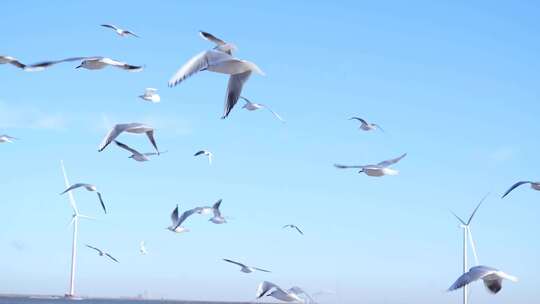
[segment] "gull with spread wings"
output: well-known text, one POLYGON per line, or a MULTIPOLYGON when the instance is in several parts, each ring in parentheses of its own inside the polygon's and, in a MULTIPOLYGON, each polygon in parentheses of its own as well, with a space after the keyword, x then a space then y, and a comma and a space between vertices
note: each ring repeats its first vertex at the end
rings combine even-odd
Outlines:
POLYGON ((406 153, 396 158, 384 161, 383 161, 375 165, 364 165, 352 166, 336 164, 334 165, 336 168, 343 169, 356 168, 360 169, 358 173, 364 173, 369 176, 373 176, 378 177, 386 175, 398 175, 399 171, 388 167, 398 162, 408 154, 406 153))
POLYGON ((166 151, 163 151, 159 153, 155 152, 145 153, 141 153, 125 144, 118 141, 114 140, 115 144, 121 148, 122 148, 132 153, 132 155, 128 157, 131 158, 135 160, 140 162, 149 161, 149 156, 153 156, 163 154, 161 153, 166 153, 166 151))
POLYGON ((139 36, 128 30, 123 29, 111 24, 103 24, 100 26, 114 30, 118 35, 122 37, 130 35, 135 37, 140 38, 139 36))
POLYGON ((99 152, 103 151, 109 144, 117 138, 120 134, 124 132, 136 134, 146 134, 146 135, 150 141, 159 156, 160 152, 155 141, 154 136, 154 128, 148 125, 141 123, 123 123, 121 124, 116 124, 108 133, 104 138, 98 149, 99 152))
POLYGON ((93 249, 97 252, 99 256, 107 257, 115 262, 119 263, 119 261, 111 255, 108 253, 100 249, 93 246, 87 245, 85 246, 92 249, 93 249))
POLYGON ((242 263, 238 262, 228 259, 223 259, 224 261, 240 266, 241 268, 240 270, 245 273, 251 273, 255 271, 258 271, 270 273, 272 271, 270 271, 263 269, 246 265, 242 263))
POLYGON ((88 191, 92 192, 96 192, 100 203, 103 210, 106 215, 107 211, 100 192, 98 191, 96 186, 91 184, 83 183, 77 183, 72 185, 62 192, 62 193, 59 194, 62 195, 66 193, 75 189, 83 187, 84 188, 88 191))

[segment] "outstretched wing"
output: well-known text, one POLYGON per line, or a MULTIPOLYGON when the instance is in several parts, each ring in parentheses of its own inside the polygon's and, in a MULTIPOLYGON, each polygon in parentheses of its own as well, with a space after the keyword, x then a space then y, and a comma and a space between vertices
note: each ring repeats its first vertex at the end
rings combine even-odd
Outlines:
POLYGON ((97 192, 97 195, 98 197, 103 210, 104 210, 104 213, 107 214, 107 211, 105 205, 103 201, 102 196, 100 192, 97 192))
POLYGON ((225 261, 229 263, 231 263, 237 265, 241 267, 245 267, 247 266, 243 264, 229 259, 222 259, 225 261))
POLYGON ((226 95, 225 105, 224 109, 224 113, 221 119, 225 119, 228 115, 237 102, 240 97, 242 90, 244 84, 249 78, 252 73, 250 69, 247 71, 242 73, 231 75, 229 79, 226 95))
POLYGON ((262 272, 271 273, 271 271, 260 268, 254 267, 252 268, 262 272))
POLYGON ((119 263, 119 261, 111 255, 109 253, 105 253, 105 255, 115 262, 119 263))
POLYGON ((198 156, 206 153, 204 152, 206 151, 202 150, 197 152, 193 155, 196 156, 198 156))
POLYGON ((222 45, 226 44, 226 42, 207 32, 202 31, 198 32, 200 33, 201 37, 205 38, 204 39, 214 43, 217 45, 222 45))
POLYGON ((60 195, 65 194, 65 193, 75 189, 78 188, 87 186, 89 184, 83 183, 77 183, 75 184, 74 184, 69 187, 61 193, 60 194, 60 195))
POLYGON ((178 216, 179 214, 178 209, 178 205, 176 205, 176 207, 171 214, 171 219, 173 227, 174 226, 178 226, 178 221, 179 217, 178 216))
POLYGON ((171 78, 168 83, 168 86, 171 87, 175 86, 198 72, 204 70, 208 68, 208 51, 200 53, 193 57, 178 70, 171 78))
POLYGON ((137 38, 141 38, 139 36, 132 32, 128 30, 125 30, 124 33, 130 35, 131 35, 137 38))
POLYGON ((114 25, 108 24, 103 24, 100 26, 112 29, 116 31, 117 30, 119 29, 114 25))
POLYGON ((33 64, 25 66, 23 70, 30 71, 39 71, 44 70, 44 69, 56 64, 66 62, 77 61, 86 60, 95 57, 71 57, 73 58, 69 58, 53 61, 46 61, 33 64))
POLYGON ((125 144, 118 141, 114 140, 115 144, 120 147, 132 153, 133 154, 138 155, 142 154, 136 150, 130 147, 125 144))
POLYGON ((524 184, 531 183, 531 181, 520 181, 518 182, 513 185, 506 191, 502 197, 503 199, 506 196, 512 191, 516 188, 524 184))
POLYGON ((157 146, 154 136, 154 130, 150 130, 152 131, 147 131, 146 134, 151 143, 159 156, 160 152, 157 146))
POLYGON ((102 252, 102 250, 98 248, 94 247, 90 245, 86 244, 86 247, 90 248, 97 251, 97 252, 101 254, 102 252))
POLYGON ((334 164, 335 167, 339 169, 343 169, 356 168, 363 168, 366 166, 354 165, 352 166, 348 165, 334 164))
POLYGON ((220 212, 219 208, 222 202, 222 199, 219 199, 213 206, 213 208, 212 206, 213 212, 215 217, 219 217, 221 216, 221 212, 220 212))
POLYGON ((304 235, 303 231, 299 229, 299 226, 298 228, 295 224, 293 227, 294 228, 302 235, 304 235))
POLYGON ((361 122, 363 124, 367 124, 367 122, 363 119, 359 117, 352 117, 348 120, 357 120, 361 122))
POLYGON ((178 220, 177 226, 176 227, 180 226, 188 217, 197 212, 198 212, 199 209, 198 208, 195 208, 188 210, 183 213, 178 220))
POLYGON ((387 167, 398 162, 408 154, 406 153, 404 153, 404 154, 396 158, 388 160, 383 161, 377 164, 379 166, 383 167, 387 167))
POLYGON ((269 107, 264 104, 261 104, 261 105, 273 114, 276 118, 282 122, 286 122, 285 121, 280 115, 275 112, 269 107))
POLYGON ((103 151, 109 144, 123 132, 127 129, 134 126, 130 123, 127 124, 118 124, 113 127, 104 138, 98 149, 99 152, 103 151))
POLYGON ((274 288, 282 290, 281 289, 281 288, 275 284, 271 282, 267 281, 262 281, 258 286, 256 294, 257 299, 258 299, 264 296, 269 293, 270 290, 274 288))
POLYGON ((463 287, 488 275, 496 272, 497 270, 489 267, 483 266, 478 266, 470 269, 470 271, 465 273, 458 278, 448 289, 448 291, 452 291, 463 287))

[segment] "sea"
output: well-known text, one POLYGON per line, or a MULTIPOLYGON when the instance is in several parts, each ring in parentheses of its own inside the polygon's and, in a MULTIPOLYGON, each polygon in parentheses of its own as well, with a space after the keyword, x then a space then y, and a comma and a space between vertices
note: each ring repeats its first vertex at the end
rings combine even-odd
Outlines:
POLYGON ((157 299, 153 300, 135 299, 93 299, 89 298, 73 299, 68 299, 61 297, 49 297, 45 296, 41 297, 0 296, 0 304, 59 304, 70 303, 93 304, 154 304, 158 303, 185 304, 249 304, 249 302, 218 302, 196 301, 170 300, 161 300, 157 299))

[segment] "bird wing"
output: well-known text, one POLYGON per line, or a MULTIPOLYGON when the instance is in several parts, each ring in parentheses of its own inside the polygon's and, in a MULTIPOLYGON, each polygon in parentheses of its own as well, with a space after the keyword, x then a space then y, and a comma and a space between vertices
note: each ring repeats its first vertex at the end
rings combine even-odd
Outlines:
POLYGON ((241 267, 247 267, 247 266, 241 263, 228 259, 223 259, 224 261, 237 265, 241 267))
POLYGON ((119 263, 119 261, 111 255, 109 253, 105 253, 105 255, 115 262, 119 263))
POLYGON ((383 132, 385 132, 383 128, 380 127, 380 125, 373 123, 373 127, 374 126, 378 129, 383 132))
POLYGON ((275 112, 269 107, 264 104, 259 104, 269 111, 279 120, 283 122, 285 122, 285 121, 280 115, 275 112))
POLYGON ((294 228, 302 235, 304 235, 303 231, 298 228, 298 227, 294 225, 293 228, 294 228))
POLYGON ((59 60, 51 61, 45 61, 29 65, 27 65, 24 69, 27 71, 39 71, 44 69, 48 67, 59 63, 75 61, 87 60, 93 58, 100 58, 98 57, 71 57, 73 58, 68 58, 59 60))
POLYGON ((107 214, 107 211, 105 205, 103 201, 102 196, 100 192, 97 192, 97 195, 98 197, 103 210, 104 210, 104 213, 107 214))
POLYGON ((117 30, 119 29, 114 25, 110 24, 103 24, 100 26, 112 29, 116 31, 117 30))
POLYGON ((182 214, 178 220, 177 226, 176 227, 180 226, 188 217, 197 212, 198 212, 199 209, 198 208, 194 208, 189 210, 188 210, 183 213, 182 214))
POLYGON ((158 154, 160 153, 155 140, 154 135, 154 130, 149 130, 151 131, 147 131, 146 134, 148 138, 158 154))
POLYGON ((125 30, 124 33, 130 35, 131 35, 137 38, 141 38, 139 36, 132 32, 128 30, 125 30))
POLYGON ((104 138, 98 149, 99 152, 103 151, 111 142, 123 132, 129 128, 136 126, 132 123, 127 123, 129 124, 118 124, 113 127, 104 138))
POLYGON ((452 286, 449 287, 448 291, 452 291, 461 288, 490 274, 496 273, 498 271, 490 267, 482 266, 477 266, 470 269, 470 270, 459 277, 452 286))
POLYGON ((74 184, 69 187, 61 193, 60 194, 60 195, 64 194, 69 191, 73 190, 80 187, 84 187, 90 184, 82 183, 77 183, 75 184, 74 184))
POLYGON ((27 66, 26 65, 21 63, 19 60, 13 57, 9 56, 0 56, 0 63, 8 63, 17 67, 23 69, 27 66))
POLYGON ((352 166, 348 165, 334 164, 335 167, 339 169, 343 169, 356 168, 364 168, 365 166, 358 165, 354 165, 352 166))
POLYGON ((275 288, 281 290, 281 288, 275 284, 271 282, 267 281, 264 281, 259 284, 257 289, 256 296, 258 298, 260 298, 266 295, 271 289, 275 288))
POLYGON ((247 71, 242 73, 231 75, 229 79, 226 95, 226 99, 225 103, 224 112, 222 119, 226 118, 230 112, 237 102, 241 94, 244 83, 247 81, 252 73, 250 69, 247 71))
POLYGON ((142 70, 143 68, 143 66, 141 66, 131 65, 124 62, 119 61, 109 58, 104 57, 100 59, 99 59, 102 63, 123 69, 128 70, 134 71, 137 70, 142 70))
POLYGON ((208 51, 206 51, 198 54, 193 57, 180 68, 171 78, 168 83, 168 86, 171 87, 175 86, 184 80, 190 77, 200 71, 204 70, 208 68, 208 51))
POLYGON ((352 117, 348 120, 357 120, 361 122, 363 124, 367 124, 367 122, 363 119, 359 117, 352 117))
POLYGON ((198 156, 206 153, 204 152, 206 151, 202 150, 197 152, 193 155, 196 156, 198 156))
POLYGON ((141 153, 134 149, 121 142, 114 140, 115 144, 120 147, 132 153, 133 154, 137 155, 141 155, 141 153))
POLYGON ((396 158, 388 160, 383 161, 377 164, 377 166, 386 167, 387 167, 398 162, 408 154, 406 153, 404 153, 404 154, 396 158))
POLYGON ((95 250, 101 254, 102 252, 102 250, 98 248, 91 246, 87 244, 86 243, 86 247, 90 248, 94 250, 95 250))
POLYGON ((502 197, 503 199, 506 196, 512 191, 516 188, 524 184, 531 183, 533 183, 530 181, 520 181, 518 182, 513 185, 506 191, 502 197))
POLYGON ((201 31, 199 32, 202 38, 204 38, 204 39, 214 43, 217 45, 222 45, 226 44, 226 42, 207 32, 201 31))
POLYGON ((293 286, 295 287, 291 287, 288 291, 288 293, 292 293, 298 296, 300 295, 304 295, 309 301, 308 303, 314 303, 314 299, 306 292, 301 288, 299 287, 293 286))
POLYGON ((220 212, 219 208, 222 202, 222 199, 219 199, 213 206, 213 208, 212 206, 213 212, 215 217, 219 217, 221 216, 221 212, 220 212))
POLYGON ((178 226, 178 222, 179 218, 178 216, 179 214, 178 209, 178 205, 176 205, 176 207, 171 214, 171 219, 173 227, 174 226, 178 226))
POLYGON ((260 268, 254 267, 252 268, 262 272, 271 273, 271 271, 260 268))

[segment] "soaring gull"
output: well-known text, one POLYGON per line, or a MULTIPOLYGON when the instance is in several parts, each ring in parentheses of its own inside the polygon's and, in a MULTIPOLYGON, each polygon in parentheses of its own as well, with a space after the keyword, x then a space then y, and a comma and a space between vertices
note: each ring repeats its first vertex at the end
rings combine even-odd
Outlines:
POLYGON ((223 259, 224 261, 237 265, 241 267, 241 271, 245 273, 251 273, 255 271, 258 271, 270 273, 272 271, 270 271, 263 269, 246 265, 242 263, 237 262, 229 259, 223 259))
POLYGON ((98 191, 96 186, 91 184, 83 183, 77 183, 72 185, 62 192, 62 193, 59 194, 62 195, 68 192, 78 188, 83 187, 88 191, 92 192, 96 192, 99 199, 99 201, 105 214, 107 213, 105 205, 103 201, 101 193, 98 191))
POLYGON ((98 248, 88 245, 85 246, 92 249, 93 249, 97 251, 99 256, 105 256, 118 263, 119 261, 111 255, 108 253, 98 248))
POLYGON ((123 123, 121 124, 116 124, 108 133, 103 140, 98 149, 99 152, 103 151, 107 146, 119 136, 122 132, 126 132, 136 134, 146 134, 146 135, 150 141, 158 155, 160 153, 154 138, 154 128, 148 125, 141 123, 123 123))
POLYGON ((486 287, 490 292, 495 294, 499 292, 502 288, 502 282, 504 278, 513 282, 517 282, 518 279, 515 277, 493 268, 486 266, 476 266, 469 269, 470 270, 459 277, 453 285, 449 287, 448 291, 452 291, 463 287, 475 281, 482 279, 486 287))
POLYGON ((17 140, 19 139, 8 135, 3 134, 5 135, 0 135, 0 143, 13 143, 13 140, 17 140))
POLYGON ((359 128, 362 130, 367 131, 371 131, 377 129, 378 129, 384 132, 384 131, 379 125, 374 123, 370 123, 363 119, 359 117, 352 117, 348 120, 356 120, 360 122, 361 124, 359 128))
POLYGON ((243 108, 249 111, 253 111, 264 108, 271 112, 277 119, 283 122, 285 122, 283 118, 282 117, 267 106, 263 104, 251 102, 251 101, 244 97, 240 96, 240 98, 244 100, 246 102, 245 105, 241 108, 243 108))
POLYGON ((373 176, 378 177, 386 175, 398 175, 399 171, 388 167, 398 162, 408 154, 406 153, 396 158, 384 161, 383 161, 375 165, 366 165, 352 166, 336 164, 334 166, 337 168, 341 169, 356 168, 360 168, 359 173, 364 173, 369 176, 373 176))
POLYGON ((80 61, 80 65, 75 68, 83 68, 91 70, 103 69, 104 68, 110 66, 133 72, 143 71, 144 66, 139 66, 131 65, 124 62, 118 61, 110 58, 98 56, 92 57, 75 57, 52 61, 46 61, 30 65, 27 65, 24 69, 27 71, 41 71, 51 66, 61 63, 65 62, 80 61))
POLYGON ((123 29, 111 24, 103 24, 100 26, 107 28, 109 28, 115 31, 119 36, 123 37, 129 35, 131 35, 135 37, 140 38, 139 36, 128 30, 123 29))
POLYGON ((207 157, 210 165, 212 164, 213 154, 213 153, 207 150, 200 150, 194 154, 194 156, 198 156, 203 155, 207 157))
POLYGON ((148 156, 152 156, 159 155, 160 153, 164 153, 167 151, 163 151, 159 153, 155 152, 145 153, 141 153, 125 144, 118 141, 114 140, 115 144, 120 147, 132 153, 132 155, 128 157, 131 158, 137 161, 141 162, 148 161, 150 160, 148 156))
POLYGON ((277 285, 271 282, 265 281, 259 284, 256 294, 257 300, 265 296, 269 296, 282 301, 287 302, 296 302, 305 303, 309 301, 310 303, 314 302, 312 297, 299 287, 293 287, 288 290, 283 289, 277 285))
POLYGON ((294 229, 300 233, 302 235, 304 235, 303 231, 297 226, 293 224, 289 224, 287 225, 286 225, 281 228, 285 229, 283 228, 289 228, 294 229))

